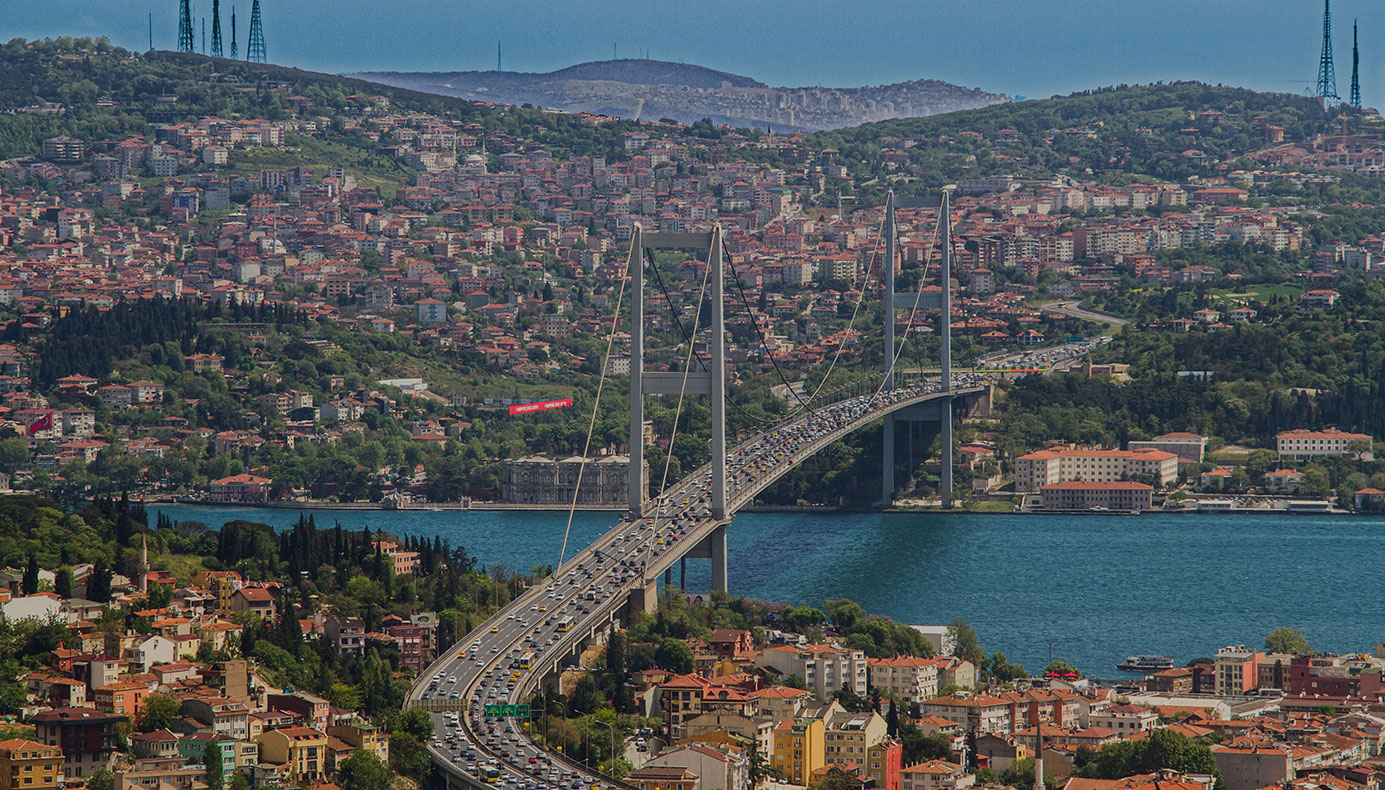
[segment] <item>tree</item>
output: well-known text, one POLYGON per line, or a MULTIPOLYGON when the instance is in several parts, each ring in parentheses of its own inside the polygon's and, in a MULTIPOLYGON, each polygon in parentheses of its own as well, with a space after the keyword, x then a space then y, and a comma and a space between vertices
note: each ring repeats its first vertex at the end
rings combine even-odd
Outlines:
POLYGON ((32 550, 29 554, 25 569, 22 578, 22 591, 24 595, 32 595, 38 591, 40 569, 36 554, 32 550))
POLYGON ((896 702, 891 700, 886 716, 887 731, 887 735, 892 738, 898 737, 900 724, 896 702))
POLYGON ((778 771, 773 767, 765 756, 758 748, 758 739, 751 739, 751 751, 749 756, 747 776, 751 790, 756 790, 769 779, 778 778, 778 771))
POLYGON ((861 697, 853 691, 845 680, 840 689, 832 695, 848 712, 863 712, 870 709, 869 701, 861 697))
POLYGON ((1267 651, 1273 653, 1283 653, 1297 655, 1306 655, 1311 654, 1315 651, 1302 632, 1296 628, 1286 626, 1275 629, 1268 634, 1265 639, 1265 646, 1267 651))
POLYGON ((74 577, 70 567, 64 565, 58 569, 55 575, 55 585, 54 590, 57 595, 64 599, 71 598, 73 594, 74 577))
POLYGON ((214 790, 220 790, 223 786, 223 765, 220 745, 214 740, 209 740, 204 745, 202 757, 205 768, 208 787, 214 790))
POLYGON ((102 766, 87 778, 87 786, 88 790, 114 790, 115 782, 114 776, 110 770, 102 766))
POLYGON ((181 702, 177 697, 166 694, 154 694, 146 698, 138 729, 142 732, 151 732, 156 730, 169 728, 179 720, 181 702))
POLYGON ((339 782, 344 790, 389 790, 391 783, 391 774, 388 767, 371 751, 366 749, 358 749, 338 767, 339 782))
POLYGON ((663 639, 654 654, 654 659, 658 667, 675 673, 684 674, 691 673, 696 667, 691 649, 684 641, 670 637, 663 639))
POLYGON ((251 790, 249 780, 243 772, 239 771, 234 771, 231 776, 229 790, 251 790))
POLYGON ((1044 670, 1044 675, 1056 674, 1061 676, 1070 675, 1078 675, 1080 674, 1076 668, 1067 661, 1060 659, 1056 659, 1048 663, 1044 670))
POLYGON ((948 626, 948 635, 953 643, 952 655, 968 661, 979 668, 986 666, 987 657, 979 642, 979 637, 976 631, 962 618, 955 618, 948 626))

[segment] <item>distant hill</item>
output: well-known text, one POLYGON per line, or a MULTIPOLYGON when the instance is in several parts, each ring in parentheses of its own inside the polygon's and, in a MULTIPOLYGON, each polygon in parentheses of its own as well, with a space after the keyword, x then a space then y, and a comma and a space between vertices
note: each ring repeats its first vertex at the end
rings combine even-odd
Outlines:
POLYGON ((930 115, 1008 102, 1008 97, 934 80, 922 80, 861 88, 771 87, 753 79, 698 66, 651 60, 624 59, 579 64, 549 73, 480 71, 458 72, 364 72, 349 76, 396 87, 499 104, 526 104, 643 120, 669 118, 689 124, 707 117, 718 124, 805 131, 842 128, 868 122, 930 115))

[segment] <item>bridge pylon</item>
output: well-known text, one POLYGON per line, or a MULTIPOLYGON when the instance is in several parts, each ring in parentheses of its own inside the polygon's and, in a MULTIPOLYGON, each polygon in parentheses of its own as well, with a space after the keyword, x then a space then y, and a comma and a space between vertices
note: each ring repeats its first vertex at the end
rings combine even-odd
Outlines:
MULTIPOLYGON (((710 514, 715 519, 727 519, 725 413, 726 405, 723 231, 718 223, 711 231, 683 233, 647 232, 637 223, 633 229, 629 268, 633 291, 631 302, 629 462, 629 509, 633 515, 643 515, 647 496, 647 482, 644 477, 644 395, 709 395, 711 402, 711 463, 710 514), (699 370, 695 361, 690 371, 646 371, 644 356, 644 275, 647 252, 657 249, 706 249, 710 268, 708 288, 711 305, 710 359, 706 370, 699 370)), ((697 319, 688 340, 695 343, 697 319)), ((725 583, 723 549, 722 590, 725 583)))
MULTIPOLYGON (((940 364, 942 393, 952 392, 951 361, 951 275, 950 188, 945 187, 936 198, 899 198, 890 191, 887 197, 884 222, 885 250, 884 276, 885 284, 884 360, 886 389, 895 388, 895 363, 896 355, 895 324, 899 311, 939 310, 940 364), (896 290, 896 270, 899 260, 896 212, 898 208, 929 207, 938 207, 940 221, 939 240, 941 248, 938 289, 923 289, 914 293, 901 293, 896 290)), ((928 412, 919 413, 908 410, 884 416, 882 441, 882 505, 889 506, 893 501, 895 490, 895 438, 897 422, 937 422, 941 441, 940 497, 944 508, 950 508, 953 481, 952 404, 950 397, 939 400, 928 412)), ((914 432, 911 427, 907 435, 913 441, 914 432)))

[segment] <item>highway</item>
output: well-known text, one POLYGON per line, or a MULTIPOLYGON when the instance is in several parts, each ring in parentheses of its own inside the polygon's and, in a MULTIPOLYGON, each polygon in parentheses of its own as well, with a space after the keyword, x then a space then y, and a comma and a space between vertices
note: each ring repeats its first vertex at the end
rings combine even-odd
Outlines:
MULTIPOLYGON (((486 718, 485 705, 516 704, 533 694, 541 680, 616 619, 632 594, 647 595, 661 573, 727 522, 711 518, 709 464, 684 478, 656 501, 647 502, 644 516, 627 518, 481 625, 430 666, 413 684, 406 705, 430 709, 436 728, 429 747, 434 762, 444 769, 451 787, 473 787, 487 784, 519 790, 612 790, 624 786, 559 754, 548 754, 531 741, 520 717, 486 718)), ((847 399, 790 418, 727 451, 727 518, 773 481, 828 444, 890 412, 939 396, 937 381, 917 386, 847 399)), ((981 392, 983 379, 967 374, 954 376, 952 396, 981 392)))

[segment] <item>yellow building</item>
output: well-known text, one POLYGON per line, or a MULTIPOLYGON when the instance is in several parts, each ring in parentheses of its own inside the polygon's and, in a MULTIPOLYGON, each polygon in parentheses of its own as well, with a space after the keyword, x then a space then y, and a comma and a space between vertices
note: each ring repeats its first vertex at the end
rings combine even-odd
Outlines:
POLYGON ((224 611, 232 611, 232 597, 234 593, 241 585, 241 578, 236 571, 205 571, 193 580, 205 586, 211 594, 216 597, 218 609, 224 611))
POLYGON ((64 758, 60 748, 22 739, 0 741, 0 790, 55 790, 58 786, 58 774, 64 758))
POLYGON ((389 759, 388 736, 377 728, 360 720, 358 723, 329 726, 326 733, 337 738, 357 749, 364 749, 375 754, 383 764, 388 765, 389 759))
POLYGON ((326 776, 327 735, 315 729, 298 726, 292 726, 261 733, 258 739, 261 762, 282 766, 282 772, 294 785, 319 781, 326 776))
POLYGON ((814 772, 825 765, 825 728, 822 720, 815 720, 787 722, 775 726, 773 732, 771 764, 778 771, 782 781, 806 787, 814 772))

